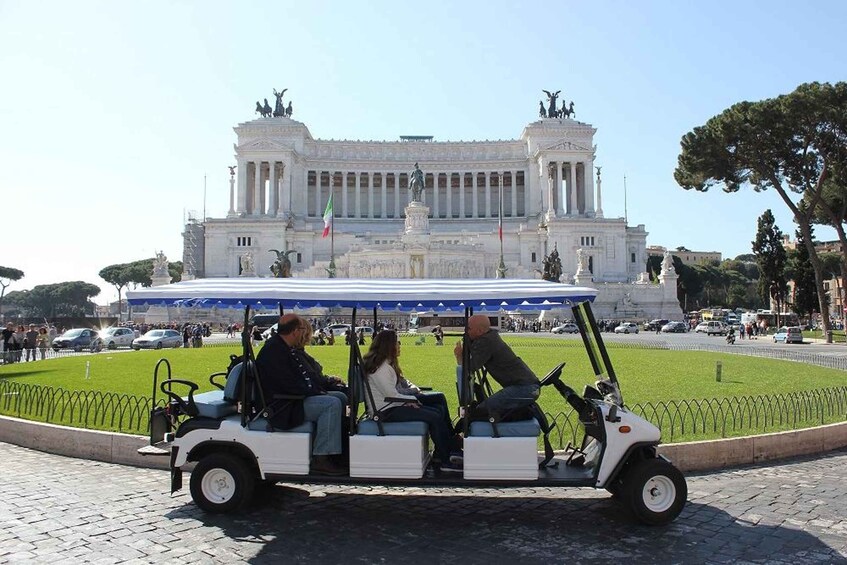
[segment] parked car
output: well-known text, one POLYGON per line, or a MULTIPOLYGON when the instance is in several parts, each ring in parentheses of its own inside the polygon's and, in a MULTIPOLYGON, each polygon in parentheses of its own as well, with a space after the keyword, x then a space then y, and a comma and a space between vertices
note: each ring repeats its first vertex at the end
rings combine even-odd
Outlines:
POLYGON ((136 336, 132 329, 123 327, 111 327, 101 330, 97 335, 93 347, 98 350, 103 348, 112 349, 119 347, 131 347, 132 343, 136 336))
POLYGON ((551 333, 559 334, 568 333, 579 333, 578 326, 574 323, 567 323, 551 328, 551 333))
POLYGON ((695 333, 705 333, 710 336, 713 335, 724 335, 726 332, 726 326, 722 322, 713 320, 711 321, 704 321, 697 325, 695 329, 695 333))
POLYGON ((324 331, 331 331, 335 337, 339 337, 339 336, 343 337, 350 328, 350 324, 342 324, 332 324, 326 327, 324 331))
POLYGON ((683 322, 668 322, 661 327, 661 331, 664 333, 684 333, 688 331, 688 326, 683 322))
POLYGON ((801 329, 799 326, 788 327, 784 326, 779 328, 776 334, 774 334, 773 339, 774 343, 780 342, 789 343, 796 343, 803 344, 803 339, 801 329))
POLYGON ((614 333, 621 333, 628 334, 633 333, 637 334, 639 332, 637 324, 630 322, 623 322, 614 329, 614 333))
POLYGON ((54 351, 58 351, 62 349, 71 349, 77 352, 81 351, 86 348, 90 348, 92 340, 96 339, 96 331, 86 328, 74 328, 67 331, 61 335, 56 337, 51 344, 54 351))
POLYGON ((670 320, 664 319, 655 319, 644 324, 644 331, 659 331, 662 327, 670 322, 670 320))
POLYGON ((183 342, 183 338, 180 332, 170 329, 156 329, 150 331, 133 341, 131 346, 134 350, 147 349, 177 348, 181 346, 183 342))

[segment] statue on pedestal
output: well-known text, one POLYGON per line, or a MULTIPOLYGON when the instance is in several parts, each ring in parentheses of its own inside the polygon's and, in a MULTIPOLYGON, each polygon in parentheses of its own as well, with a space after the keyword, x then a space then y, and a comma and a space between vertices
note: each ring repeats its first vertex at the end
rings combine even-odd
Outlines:
POLYGON ((577 251, 577 275, 582 274, 589 270, 589 262, 587 253, 580 247, 577 251))
POLYGON ((425 187, 424 175, 416 162, 413 170, 409 175, 409 188, 412 192, 412 198, 411 202, 421 202, 422 193, 425 187))
POLYGON ((561 261, 556 246, 554 246, 554 250, 547 256, 543 260, 544 270, 543 268, 542 279, 545 280, 555 282, 559 282, 562 274, 562 268, 561 261))
POLYGON ((675 269, 671 252, 667 249, 664 253, 663 259, 661 267, 661 275, 675 274, 675 269))
POLYGON ((153 266, 153 276, 170 276, 168 269, 169 262, 163 251, 159 251, 156 255, 153 266))
POLYGON ((273 89, 274 96, 276 97, 276 101, 275 106, 273 112, 273 117, 285 117, 285 107, 282 101, 283 95, 289 89, 284 89, 280 92, 277 92, 276 89, 273 89))
POLYGON ((249 251, 240 256, 241 276, 255 275, 255 269, 252 252, 249 251))
POLYGON ((547 113, 547 117, 551 118, 556 117, 558 113, 556 105, 557 100, 561 90, 559 90, 554 93, 546 90, 542 90, 546 95, 548 99, 549 103, 547 113))
POLYGON ((276 254, 277 258, 269 268, 275 278, 291 278, 291 271, 292 265, 288 255, 296 252, 296 250, 291 250, 281 251, 274 249, 268 251, 276 254))

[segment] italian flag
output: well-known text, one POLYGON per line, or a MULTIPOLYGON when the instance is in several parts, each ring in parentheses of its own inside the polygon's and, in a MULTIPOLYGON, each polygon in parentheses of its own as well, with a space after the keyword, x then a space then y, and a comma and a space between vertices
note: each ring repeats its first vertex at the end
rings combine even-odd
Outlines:
POLYGON ((324 224, 324 228, 323 232, 322 237, 326 237, 329 235, 332 223, 333 215, 333 206, 332 193, 330 193, 326 208, 323 216, 324 224))

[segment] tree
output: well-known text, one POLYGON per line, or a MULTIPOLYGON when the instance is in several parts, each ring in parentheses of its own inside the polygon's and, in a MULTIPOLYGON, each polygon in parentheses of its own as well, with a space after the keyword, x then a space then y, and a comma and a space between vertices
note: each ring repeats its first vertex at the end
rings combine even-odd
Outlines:
POLYGON ((788 290, 785 275, 786 260, 787 256, 783 243, 783 235, 779 227, 775 225, 775 220, 770 208, 758 218, 756 238, 752 243, 752 249, 755 256, 759 271, 758 288, 759 295, 766 304, 772 299, 776 306, 778 316, 782 312, 788 290))
POLYGON ((52 318, 64 316, 77 317, 94 314, 94 305, 90 299, 100 293, 100 288, 95 285, 81 281, 69 281, 60 283, 36 286, 30 290, 10 293, 10 302, 14 293, 14 303, 20 307, 29 317, 52 318))
MULTIPOLYGON (((815 83, 802 84, 790 94, 758 102, 739 102, 683 136, 675 179, 682 188, 708 191, 712 186, 722 185, 725 192, 736 192, 748 184, 758 191, 774 189, 792 213, 804 239, 815 274, 820 310, 825 312, 822 270, 810 233, 811 218, 820 203, 822 187, 832 172, 847 171, 847 83, 839 82, 834 85, 815 83), (792 198, 791 194, 800 195, 809 205, 801 208, 792 198)), ((830 329, 828 316, 824 316, 824 330, 830 329)))
POLYGON ((0 266, 0 287, 3 287, 0 291, 0 311, 2 311, 2 304, 6 289, 13 281, 17 281, 24 277, 24 272, 18 269, 8 267, 0 266))
POLYGON ((800 316, 811 316, 820 302, 817 294, 814 271, 811 267, 807 249, 801 240, 803 236, 798 229, 796 233, 797 243, 796 249, 791 254, 786 271, 794 282, 794 311, 800 316))
POLYGON ((127 264, 115 264, 103 268, 98 274, 102 279, 116 287, 118 294, 118 319, 121 320, 121 315, 122 291, 133 279, 134 273, 129 269, 127 264))

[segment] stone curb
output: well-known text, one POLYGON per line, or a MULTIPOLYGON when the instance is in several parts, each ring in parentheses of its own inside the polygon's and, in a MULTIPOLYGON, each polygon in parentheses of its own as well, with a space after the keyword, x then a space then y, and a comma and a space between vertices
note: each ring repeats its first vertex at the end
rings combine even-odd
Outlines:
MULTIPOLYGON (((660 445, 659 453, 667 457, 682 471, 704 471, 757 463, 803 455, 822 453, 847 447, 847 422, 812 428, 737 438, 660 445)), ((169 462, 166 456, 140 456, 136 450, 149 444, 147 437, 66 427, 0 415, 0 441, 28 448, 60 455, 140 467, 167 469, 169 462)))

